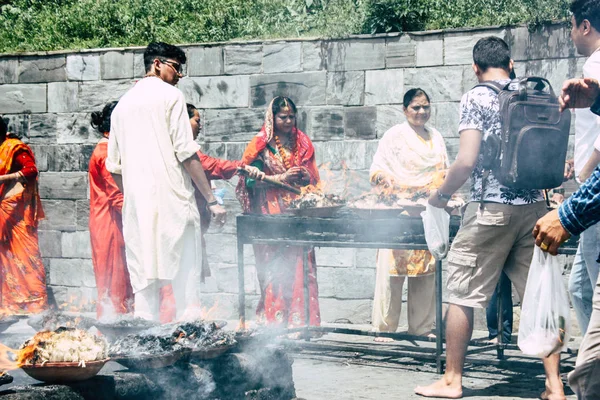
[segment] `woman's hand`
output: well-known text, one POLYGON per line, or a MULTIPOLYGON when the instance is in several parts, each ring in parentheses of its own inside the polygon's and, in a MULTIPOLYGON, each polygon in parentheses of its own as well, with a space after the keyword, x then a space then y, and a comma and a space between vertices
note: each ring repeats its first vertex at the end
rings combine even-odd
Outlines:
POLYGON ((243 167, 246 172, 248 173, 248 177, 252 179, 258 180, 262 180, 265 176, 264 172, 260 171, 261 170, 256 167, 247 165, 243 167))
POLYGON ((292 167, 284 173, 279 175, 278 176, 281 181, 288 184, 304 186, 310 183, 310 174, 308 170, 304 167, 292 167))

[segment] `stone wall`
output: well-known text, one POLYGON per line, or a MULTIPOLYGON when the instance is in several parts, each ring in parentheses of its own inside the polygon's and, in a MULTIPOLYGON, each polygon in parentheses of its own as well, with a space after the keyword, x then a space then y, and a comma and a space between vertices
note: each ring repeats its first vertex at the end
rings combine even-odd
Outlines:
MULTIPOLYGON (((458 109, 461 95, 476 83, 471 66, 471 48, 479 38, 489 35, 501 36, 511 45, 518 75, 540 75, 548 77, 557 90, 565 78, 580 75, 584 59, 576 57, 567 26, 551 25, 532 33, 525 27, 458 30, 354 37, 336 40, 306 40, 238 42, 183 46, 187 54, 186 77, 179 83, 188 100, 200 107, 204 125, 200 139, 209 154, 230 159, 239 159, 247 142, 261 127, 264 109, 274 95, 289 95, 300 108, 298 124, 314 140, 318 163, 328 165, 320 171, 333 192, 359 193, 368 189, 368 170, 379 139, 387 129, 403 120, 401 105, 403 92, 417 86, 427 90, 433 103, 431 124, 445 135, 452 159, 458 150, 458 109)), ((87 162, 99 136, 89 125, 91 111, 100 110, 107 101, 118 99, 143 73, 142 48, 130 48, 0 56, 0 112, 10 118, 12 129, 30 143, 37 158, 41 191, 47 217, 40 229, 41 250, 48 270, 48 281, 57 304, 92 301, 96 296, 89 246, 87 162)), ((369 320, 375 276, 375 250, 317 249, 322 314, 324 322, 346 318, 357 324, 369 320)), ((226 204, 231 216, 225 228, 212 230, 206 237, 213 274, 202 287, 207 306, 217 301, 221 317, 234 317, 237 287, 236 252, 234 215, 241 211, 234 197, 235 180, 217 184, 227 189, 226 204)), ((247 247, 246 252, 249 310, 256 305, 257 288, 251 248, 247 247)))

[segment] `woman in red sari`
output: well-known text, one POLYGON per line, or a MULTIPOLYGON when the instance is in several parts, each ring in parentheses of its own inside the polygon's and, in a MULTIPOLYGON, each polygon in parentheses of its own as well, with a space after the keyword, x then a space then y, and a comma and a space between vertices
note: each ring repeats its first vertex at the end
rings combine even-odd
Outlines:
POLYGON ((134 297, 126 262, 125 247, 122 231, 122 218, 123 196, 110 174, 105 168, 111 113, 118 102, 114 101, 106 105, 102 112, 94 112, 91 116, 92 120, 91 125, 99 131, 104 137, 99 141, 90 158, 88 175, 90 188, 90 208, 89 225, 92 253, 92 258, 98 293, 98 299, 96 304, 97 318, 108 317, 133 312, 134 297))
MULTIPOLYGON (((315 185, 320 179, 315 159, 314 148, 308 136, 296 127, 297 106, 287 97, 275 97, 266 110, 265 121, 261 131, 251 140, 244 153, 242 160, 244 164, 256 166, 268 176, 290 185, 300 186, 315 185)), ((303 247, 254 245, 257 273, 261 291, 261 298, 256 313, 269 324, 286 325, 291 328, 305 325, 303 267, 303 247)), ((283 212, 293 197, 290 193, 251 179, 240 179, 237 191, 244 212, 256 214, 278 214, 283 212)), ((310 324, 317 327, 320 323, 315 255, 312 248, 308 255, 309 267, 310 324)))
POLYGON ((48 308, 45 270, 39 250, 37 229, 39 222, 44 216, 38 191, 37 180, 38 173, 32 151, 28 146, 8 133, 6 122, 0 117, 0 264, 2 281, 0 287, 0 312, 4 314, 23 314, 38 313, 48 308))

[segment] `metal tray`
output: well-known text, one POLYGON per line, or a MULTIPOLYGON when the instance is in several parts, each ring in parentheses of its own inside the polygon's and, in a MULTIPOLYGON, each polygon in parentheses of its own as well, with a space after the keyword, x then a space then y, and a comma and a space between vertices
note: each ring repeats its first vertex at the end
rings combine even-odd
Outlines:
POLYGON ((128 368, 128 369, 137 371, 142 370, 163 368, 174 364, 183 358, 189 356, 191 351, 188 349, 182 349, 171 352, 152 355, 141 355, 137 356, 133 355, 115 355, 111 356, 111 360, 112 360, 128 368))
POLYGON ((79 363, 75 362, 48 362, 43 364, 29 365, 25 365, 21 367, 25 373, 34 379, 49 383, 63 383, 83 381, 89 379, 98 374, 109 358, 102 360, 85 362, 85 367, 79 363))
POLYGON ((336 206, 320 207, 316 207, 297 209, 287 209, 286 212, 291 213, 297 216, 308 217, 315 217, 324 218, 333 216, 339 210, 345 206, 343 205, 338 205, 336 206))
POLYGON ((402 212, 404 208, 372 208, 374 209, 366 208, 356 208, 352 207, 348 209, 350 210, 361 218, 366 219, 389 219, 398 217, 402 212))

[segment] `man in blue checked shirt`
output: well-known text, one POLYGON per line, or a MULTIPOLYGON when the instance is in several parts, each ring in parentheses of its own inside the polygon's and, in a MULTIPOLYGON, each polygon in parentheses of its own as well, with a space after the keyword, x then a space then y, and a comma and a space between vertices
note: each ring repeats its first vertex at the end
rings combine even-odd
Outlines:
MULTIPOLYGON (((539 219, 533 231, 536 243, 541 249, 553 255, 557 254, 558 247, 572 235, 578 235, 592 225, 600 221, 600 166, 598 166, 587 181, 568 199, 557 209, 539 219)), ((593 305, 593 309, 588 328, 580 347, 576 363, 576 369, 569 374, 569 384, 576 393, 580 400, 600 399, 600 277, 596 284, 593 305)), ((562 109, 569 108, 584 108, 589 107, 594 114, 600 115, 600 84, 596 79, 585 78, 566 81, 559 101, 562 109)))

